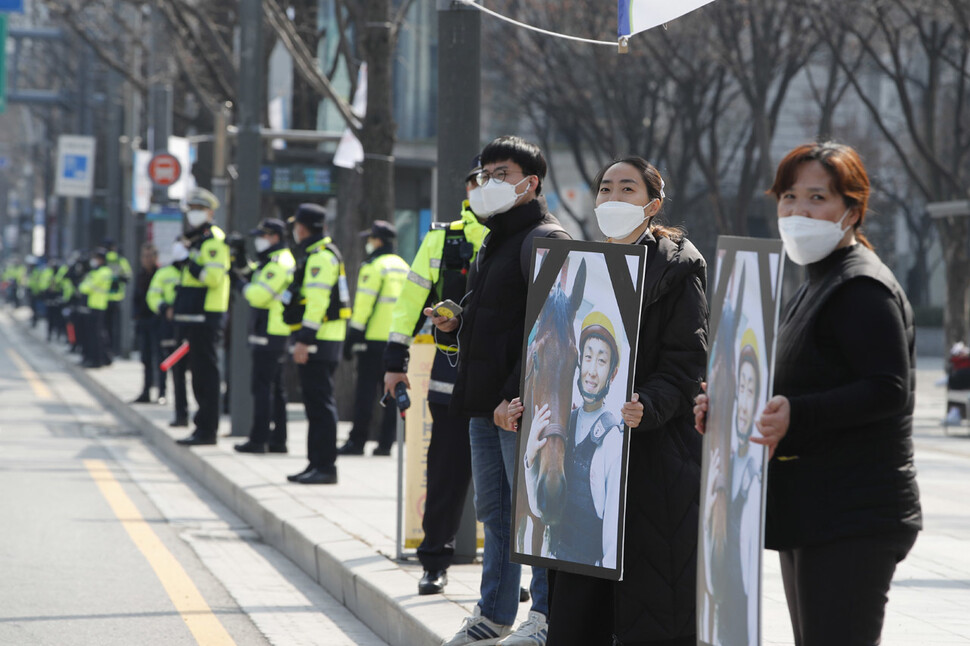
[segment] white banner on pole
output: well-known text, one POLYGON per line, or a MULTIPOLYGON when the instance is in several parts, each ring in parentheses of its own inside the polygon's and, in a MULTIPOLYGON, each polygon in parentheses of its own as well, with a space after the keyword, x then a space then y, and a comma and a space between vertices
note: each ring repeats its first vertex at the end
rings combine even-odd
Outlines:
POLYGON ((618 37, 629 36, 664 24, 712 2, 714 0, 683 0, 679 2, 671 2, 667 0, 618 0, 618 37))
POLYGON ((70 135, 61 135, 58 139, 56 175, 55 182, 55 194, 60 196, 69 197, 88 198, 92 197, 95 169, 95 156, 96 140, 93 136, 70 135))
MULTIPOLYGON (((345 129, 334 156, 333 162, 335 166, 346 168, 353 168, 364 161, 364 150, 361 143, 353 133, 353 131, 348 127, 345 129)), ((367 106, 367 65, 362 63, 358 75, 358 84, 353 100, 352 111, 358 118, 363 119, 366 114, 367 106)))

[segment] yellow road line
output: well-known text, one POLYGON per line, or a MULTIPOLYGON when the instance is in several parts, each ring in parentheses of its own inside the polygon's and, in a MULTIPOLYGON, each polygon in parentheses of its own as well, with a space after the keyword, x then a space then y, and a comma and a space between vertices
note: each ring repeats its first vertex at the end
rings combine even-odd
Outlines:
POLYGON ((85 466, 115 514, 135 544, 148 561, 198 644, 205 646, 236 646, 234 641, 214 614, 184 569, 145 521, 136 507, 102 460, 84 460, 85 466))
POLYGON ((52 393, 47 386, 32 369, 26 361, 12 348, 8 348, 7 351, 9 355, 31 387, 38 398, 44 400, 49 400, 53 399, 52 393))

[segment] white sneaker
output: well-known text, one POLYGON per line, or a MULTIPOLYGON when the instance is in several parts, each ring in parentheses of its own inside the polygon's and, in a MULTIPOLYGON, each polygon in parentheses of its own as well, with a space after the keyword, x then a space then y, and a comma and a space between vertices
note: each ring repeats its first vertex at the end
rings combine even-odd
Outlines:
POLYGON ((506 637, 498 642, 498 646, 545 646, 548 632, 548 626, 546 616, 541 613, 534 611, 530 611, 527 620, 521 623, 517 629, 506 637))
POLYGON ((442 646, 465 646, 473 644, 477 646, 488 646, 498 644, 500 639, 510 634, 512 626, 500 625, 482 616, 480 607, 476 605, 473 615, 464 619, 462 627, 451 639, 445 642, 442 646))
POLYGON ((956 406, 952 406, 949 410, 947 415, 943 423, 948 426, 953 425, 960 425, 962 421, 962 417, 960 408, 956 406))

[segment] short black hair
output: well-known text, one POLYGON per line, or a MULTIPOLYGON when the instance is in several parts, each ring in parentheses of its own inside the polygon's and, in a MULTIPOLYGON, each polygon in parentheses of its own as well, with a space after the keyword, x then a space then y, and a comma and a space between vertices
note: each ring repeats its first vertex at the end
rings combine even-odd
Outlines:
POLYGON ((481 164, 484 165, 500 161, 511 160, 521 167, 525 175, 536 175, 539 179, 536 191, 537 195, 541 194, 542 183, 547 171, 547 164, 541 150, 538 146, 519 137, 510 135, 506 135, 497 138, 485 146, 481 154, 481 164))

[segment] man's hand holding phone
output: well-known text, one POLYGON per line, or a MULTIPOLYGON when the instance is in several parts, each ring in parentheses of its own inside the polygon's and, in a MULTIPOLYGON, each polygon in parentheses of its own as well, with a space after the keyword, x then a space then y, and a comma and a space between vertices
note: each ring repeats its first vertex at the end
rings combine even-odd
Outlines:
POLYGON ((424 314, 430 318, 433 325, 443 332, 452 332, 458 328, 459 324, 458 316, 462 310, 461 306, 450 300, 445 300, 435 305, 433 308, 429 307, 424 309, 424 314))

